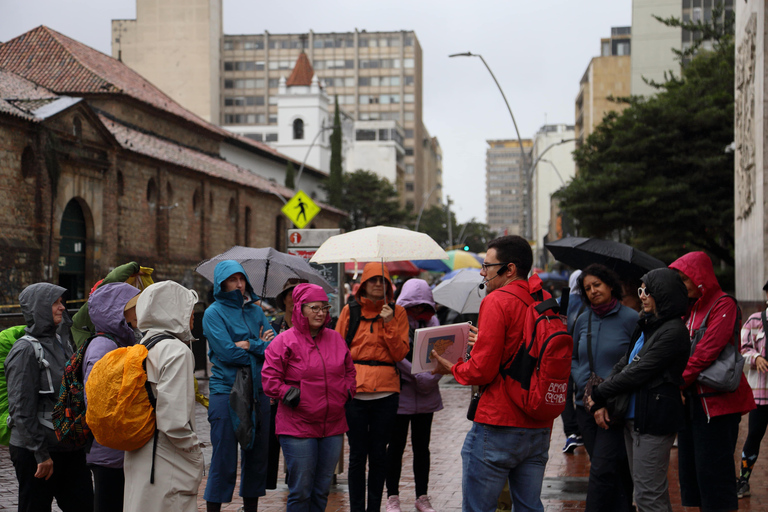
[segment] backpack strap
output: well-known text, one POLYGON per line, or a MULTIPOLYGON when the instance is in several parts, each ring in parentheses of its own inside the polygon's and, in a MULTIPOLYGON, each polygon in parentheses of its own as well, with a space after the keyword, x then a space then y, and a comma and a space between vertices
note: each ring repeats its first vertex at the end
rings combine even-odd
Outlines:
MULTIPOLYGON (((714 308, 721 300, 725 298, 729 298, 733 300, 736 305, 737 309, 737 313, 736 324, 735 330, 738 330, 738 326, 742 323, 740 322, 741 316, 741 311, 738 305, 738 302, 736 298, 728 294, 723 294, 712 305, 699 326, 695 332, 698 332, 705 328, 709 317, 711 313, 714 308)), ((691 347, 691 354, 694 352, 698 339, 696 344, 691 347)), ((738 346, 738 343, 735 344, 738 346)))
MULTIPOLYGON (((48 390, 43 390, 41 384, 41 389, 38 393, 41 395, 51 395, 58 392, 54 387, 50 368, 50 364, 45 357, 44 349, 41 343, 32 336, 26 334, 18 340, 24 339, 33 347, 36 360, 41 371, 45 373, 47 380, 48 390)), ((55 428, 52 422, 52 411, 38 411, 37 416, 38 422, 42 425, 52 430, 55 428)))
POLYGON ((348 347, 350 346, 356 334, 360 324, 362 315, 360 304, 353 298, 348 302, 349 310, 349 321, 347 333, 345 339, 348 347))

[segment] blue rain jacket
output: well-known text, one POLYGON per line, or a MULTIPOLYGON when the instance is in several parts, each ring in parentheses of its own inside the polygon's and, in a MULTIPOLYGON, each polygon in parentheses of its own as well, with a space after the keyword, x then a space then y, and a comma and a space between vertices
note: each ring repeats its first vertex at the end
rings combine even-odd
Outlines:
POLYGON ((205 312, 203 320, 203 330, 209 345, 209 357, 212 364, 212 373, 210 384, 210 394, 229 394, 234 383, 238 367, 251 365, 254 391, 261 390, 261 370, 264 359, 264 352, 269 343, 259 338, 260 328, 265 333, 269 330, 273 330, 260 307, 253 302, 259 300, 242 266, 234 260, 224 260, 217 264, 214 273, 214 301, 205 312), (246 278, 246 291, 250 298, 245 299, 239 290, 224 292, 221 285, 228 277, 240 271, 246 278), (241 340, 249 340, 250 347, 247 351, 234 344, 241 340))

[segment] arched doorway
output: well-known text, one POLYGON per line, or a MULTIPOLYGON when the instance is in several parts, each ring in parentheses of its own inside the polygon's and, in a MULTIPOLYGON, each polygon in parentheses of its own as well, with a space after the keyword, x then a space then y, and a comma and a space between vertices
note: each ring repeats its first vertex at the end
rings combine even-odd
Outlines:
POLYGON ((69 290, 69 299, 86 299, 85 281, 86 263, 86 239, 87 233, 85 217, 82 209, 77 200, 71 199, 68 203, 63 213, 61 222, 58 266, 59 272, 59 285, 69 290))

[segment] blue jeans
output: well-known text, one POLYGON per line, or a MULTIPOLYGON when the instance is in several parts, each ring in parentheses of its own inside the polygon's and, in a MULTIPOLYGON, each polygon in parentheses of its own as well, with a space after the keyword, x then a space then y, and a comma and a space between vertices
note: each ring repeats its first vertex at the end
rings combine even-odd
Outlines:
POLYGON ((241 465, 240 497, 249 498, 257 498, 265 495, 266 477, 268 460, 270 400, 259 390, 259 402, 261 410, 262 426, 256 437, 254 445, 250 450, 240 450, 229 414, 229 394, 211 394, 209 398, 208 418, 210 427, 212 454, 204 497, 206 501, 221 503, 231 502, 236 482, 238 453, 240 451, 241 465))
POLYGON ((279 438, 284 457, 288 475, 287 480, 289 491, 286 508, 287 512, 323 512, 326 508, 331 483, 334 469, 340 457, 343 441, 343 435, 339 435, 322 438, 299 438, 280 434, 279 438))
POLYGON ((535 429, 496 426, 474 423, 466 437, 462 450, 462 474, 463 512, 494 512, 497 507, 497 501, 506 481, 508 481, 515 512, 544 512, 540 494, 548 455, 550 430, 545 428, 535 429))

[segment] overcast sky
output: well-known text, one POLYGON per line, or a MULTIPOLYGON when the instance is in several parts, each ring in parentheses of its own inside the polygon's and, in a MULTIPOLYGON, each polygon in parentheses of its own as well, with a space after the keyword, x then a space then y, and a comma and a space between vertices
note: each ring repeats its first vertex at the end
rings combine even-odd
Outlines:
MULTIPOLYGON (((488 139, 515 138, 514 127, 498 90, 480 60, 475 58, 448 58, 449 54, 469 51, 483 55, 505 92, 523 138, 530 138, 543 124, 574 124, 574 103, 580 80, 591 58, 599 54, 601 37, 610 37, 611 26, 631 26, 631 0, 387 0, 328 0, 324 2, 309 0, 223 0, 224 32, 231 34, 260 33, 267 30, 273 33, 322 32, 415 30, 423 51, 423 120, 431 134, 438 137, 443 151, 444 193, 453 199, 455 212, 460 223, 473 218, 485 222, 485 153, 488 139)), ((135 19, 135 0, 0 0, 0 41, 6 41, 40 25, 46 25, 105 53, 111 54, 110 39, 111 19, 135 19)))

